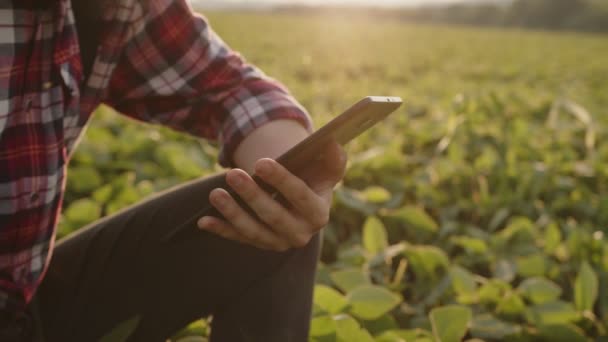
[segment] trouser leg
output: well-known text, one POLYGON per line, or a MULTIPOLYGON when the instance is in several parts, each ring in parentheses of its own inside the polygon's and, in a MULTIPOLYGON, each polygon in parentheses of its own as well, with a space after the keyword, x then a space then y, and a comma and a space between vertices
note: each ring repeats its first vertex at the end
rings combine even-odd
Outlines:
POLYGON ((282 253, 263 251, 227 240, 193 228, 177 239, 167 242, 163 237, 206 205, 209 192, 221 183, 223 175, 195 181, 163 193, 149 200, 95 223, 60 242, 57 246, 47 274, 37 295, 44 331, 48 341, 93 341, 104 335, 122 322, 138 317, 139 323, 130 341, 162 341, 189 322, 210 314, 214 315, 212 330, 214 341, 306 341, 311 308, 313 280, 318 253, 318 236, 305 248, 282 253))
POLYGON ((307 341, 309 326, 311 315, 314 278, 319 247, 318 235, 305 249, 292 254, 278 269, 269 276, 261 279, 247 289, 239 296, 234 297, 231 302, 215 312, 211 341, 283 341, 288 342, 307 341))

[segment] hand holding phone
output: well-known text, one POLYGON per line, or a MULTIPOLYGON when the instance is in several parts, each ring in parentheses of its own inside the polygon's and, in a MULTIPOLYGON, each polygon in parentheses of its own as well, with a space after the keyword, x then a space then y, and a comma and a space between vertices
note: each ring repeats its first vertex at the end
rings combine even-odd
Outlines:
MULTIPOLYGON (((292 174, 297 175, 309 165, 323 158, 325 147, 332 142, 344 145, 357 136, 371 127, 397 109, 403 101, 397 97, 387 97, 371 96, 363 99, 285 153, 275 160, 292 174)), ((203 208, 189 220, 169 233, 165 239, 171 239, 187 229, 196 229, 196 222, 203 216, 223 217, 212 205, 203 208)), ((257 217, 254 211, 250 209, 242 199, 225 183, 223 187, 233 199, 253 217, 257 217)), ((280 194, 270 186, 262 181, 260 177, 253 175, 253 180, 264 190, 281 201, 280 194)))

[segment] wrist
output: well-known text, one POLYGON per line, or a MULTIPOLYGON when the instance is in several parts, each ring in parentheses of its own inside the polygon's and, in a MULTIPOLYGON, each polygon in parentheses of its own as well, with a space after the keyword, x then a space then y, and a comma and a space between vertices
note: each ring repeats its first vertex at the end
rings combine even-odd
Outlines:
POLYGON ((236 167, 240 168, 251 174, 253 173, 253 168, 256 161, 263 158, 270 158, 275 159, 304 139, 310 134, 300 123, 294 120, 284 119, 269 122, 257 128, 246 137, 236 149, 233 155, 233 159, 236 167))

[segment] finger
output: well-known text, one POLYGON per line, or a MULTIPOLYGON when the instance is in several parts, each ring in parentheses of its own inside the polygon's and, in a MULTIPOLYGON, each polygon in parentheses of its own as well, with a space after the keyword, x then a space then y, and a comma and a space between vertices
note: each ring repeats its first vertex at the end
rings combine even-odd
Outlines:
POLYGON ((259 187, 251 177, 246 172, 236 169, 230 171, 226 176, 227 182, 245 202, 256 214, 260 220, 279 235, 282 239, 287 241, 293 247, 300 247, 305 246, 316 231, 315 227, 311 227, 310 223, 296 218, 293 212, 287 209, 259 187))
POLYGON ((231 226, 224 221, 220 219, 209 216, 205 216, 200 219, 197 223, 199 229, 211 232, 222 237, 226 239, 243 243, 246 243, 246 238, 237 231, 231 226))
POLYGON ((326 201, 311 189, 302 179, 298 178, 277 162, 271 159, 260 159, 255 166, 255 173, 259 176, 266 182, 280 192, 285 199, 295 208, 298 213, 314 226, 316 230, 320 229, 328 222, 329 216, 329 209, 326 201))
POLYGON ((224 189, 215 189, 210 194, 209 198, 211 203, 236 230, 239 234, 243 235, 248 242, 253 245, 265 245, 275 250, 280 251, 286 250, 289 246, 286 242, 281 240, 273 231, 263 225, 249 214, 242 208, 236 202, 224 189))
POLYGON ((253 243, 246 238, 246 237, 239 233, 237 229, 225 221, 211 216, 207 216, 200 219, 198 223, 199 228, 226 239, 240 243, 250 245, 252 245, 257 248, 265 250, 274 250, 271 247, 260 243, 253 243))
POLYGON ((328 172, 328 176, 334 176, 332 177, 327 177, 327 181, 331 182, 332 185, 334 185, 340 181, 344 176, 346 168, 347 162, 347 155, 343 147, 336 142, 331 142, 327 147, 327 151, 323 160, 325 163, 326 169, 328 172))
POLYGON ((332 142, 325 146, 325 151, 322 158, 316 163, 305 170, 302 176, 313 189, 316 193, 331 191, 340 180, 344 177, 347 161, 347 156, 345 150, 337 142, 332 142))

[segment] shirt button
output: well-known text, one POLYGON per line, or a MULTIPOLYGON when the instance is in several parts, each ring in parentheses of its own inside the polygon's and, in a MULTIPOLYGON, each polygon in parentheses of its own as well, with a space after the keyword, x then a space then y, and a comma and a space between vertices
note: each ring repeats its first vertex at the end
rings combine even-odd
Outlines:
POLYGON ((39 201, 40 196, 38 192, 35 192, 30 195, 30 201, 31 203, 35 203, 39 201))
POLYGON ((44 82, 43 85, 43 89, 47 90, 51 88, 52 87, 52 83, 50 82, 44 82))

